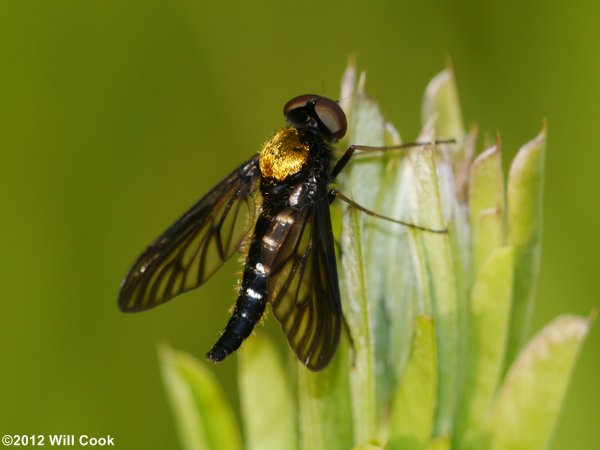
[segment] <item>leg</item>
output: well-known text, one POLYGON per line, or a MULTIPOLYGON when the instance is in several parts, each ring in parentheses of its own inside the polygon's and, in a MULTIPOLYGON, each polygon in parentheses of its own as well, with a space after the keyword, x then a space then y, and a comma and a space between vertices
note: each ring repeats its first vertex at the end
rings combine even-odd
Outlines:
POLYGON ((336 197, 345 202, 351 206, 367 214, 367 215, 400 224, 414 229, 435 233, 439 233, 443 234, 448 232, 447 228, 441 229, 433 229, 417 225, 385 216, 372 211, 355 202, 351 199, 342 194, 335 189, 333 189, 328 192, 330 197, 336 197))
POLYGON ((436 144, 455 143, 455 139, 448 139, 446 140, 437 140, 433 142, 414 142, 391 146, 376 147, 363 145, 350 145, 339 160, 337 162, 332 171, 331 178, 333 181, 336 177, 346 165, 356 150, 367 152, 398 150, 419 146, 423 146, 427 145, 436 144))

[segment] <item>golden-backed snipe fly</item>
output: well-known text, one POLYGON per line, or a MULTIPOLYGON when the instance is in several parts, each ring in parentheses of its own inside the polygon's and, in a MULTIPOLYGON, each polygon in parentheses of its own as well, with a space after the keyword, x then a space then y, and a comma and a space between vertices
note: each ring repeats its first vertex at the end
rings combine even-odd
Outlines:
POLYGON ((238 167, 210 191, 146 249, 133 265, 122 282, 119 298, 119 308, 126 312, 142 311, 157 306, 184 292, 197 288, 205 282, 246 242, 250 241, 237 301, 231 317, 222 334, 206 356, 217 363, 236 350, 249 335, 269 302, 297 358, 311 370, 321 370, 330 362, 338 345, 342 321, 340 295, 329 205, 337 197, 369 214, 421 229, 426 229, 374 213, 362 207, 329 186, 348 162, 356 150, 371 151, 385 150, 392 148, 351 145, 336 163, 332 164, 333 144, 345 135, 347 127, 346 115, 336 102, 318 95, 303 95, 293 98, 285 106, 283 111, 289 125, 277 131, 264 145, 259 153, 238 167))

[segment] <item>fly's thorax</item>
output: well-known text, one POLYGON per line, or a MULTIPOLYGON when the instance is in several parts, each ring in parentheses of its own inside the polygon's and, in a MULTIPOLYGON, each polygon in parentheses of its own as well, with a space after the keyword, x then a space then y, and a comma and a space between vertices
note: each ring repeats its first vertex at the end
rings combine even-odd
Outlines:
POLYGON ((291 127, 286 127, 275 133, 264 145, 259 156, 259 165, 262 176, 281 181, 298 172, 306 165, 309 157, 310 148, 307 142, 302 139, 301 132, 295 128, 291 127))

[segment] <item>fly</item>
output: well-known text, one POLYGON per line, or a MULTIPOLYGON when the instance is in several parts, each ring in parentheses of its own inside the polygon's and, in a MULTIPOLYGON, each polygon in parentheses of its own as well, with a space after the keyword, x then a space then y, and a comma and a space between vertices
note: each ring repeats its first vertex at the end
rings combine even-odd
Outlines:
POLYGON ((350 146, 339 160, 333 165, 333 145, 346 134, 347 119, 340 106, 334 101, 318 95, 303 95, 294 98, 285 105, 283 111, 289 125, 275 133, 264 145, 259 153, 239 166, 211 190, 147 248, 136 261, 123 280, 119 295, 119 308, 126 313, 150 309, 182 293, 200 287, 233 255, 249 241, 243 275, 233 313, 221 335, 206 357, 215 362, 220 361, 239 348, 262 316, 268 302, 299 362, 314 371, 324 369, 331 360, 338 346, 343 320, 329 205, 336 197, 368 214, 426 231, 443 232, 447 230, 433 230, 383 216, 366 209, 329 186, 346 165, 355 151, 379 151, 404 147, 414 144, 391 147, 350 146))

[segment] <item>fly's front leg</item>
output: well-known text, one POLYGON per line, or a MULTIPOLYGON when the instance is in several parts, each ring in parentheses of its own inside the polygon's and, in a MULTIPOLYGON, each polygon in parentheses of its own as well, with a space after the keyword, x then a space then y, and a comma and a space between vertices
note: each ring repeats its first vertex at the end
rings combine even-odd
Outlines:
POLYGON ((356 151, 369 152, 400 150, 420 146, 455 143, 455 139, 446 139, 444 140, 436 140, 432 142, 413 142, 390 146, 376 146, 358 145, 354 144, 349 146, 340 159, 338 160, 331 173, 331 180, 332 182, 348 163, 350 159, 356 151))

